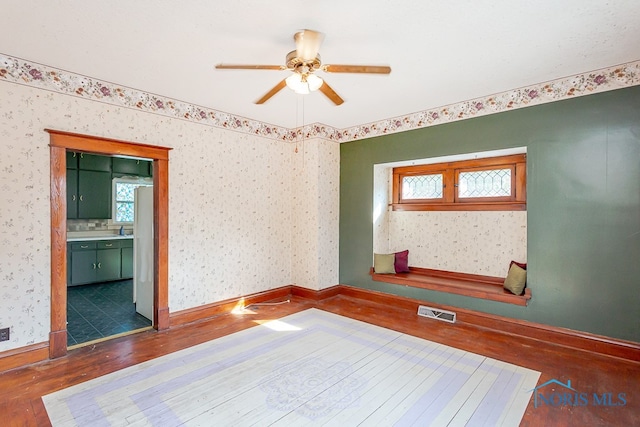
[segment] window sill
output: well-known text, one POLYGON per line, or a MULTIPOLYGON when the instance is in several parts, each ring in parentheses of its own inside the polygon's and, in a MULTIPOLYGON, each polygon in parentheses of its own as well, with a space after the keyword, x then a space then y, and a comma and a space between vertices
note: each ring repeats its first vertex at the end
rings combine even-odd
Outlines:
POLYGON ((406 273, 386 274, 376 274, 371 267, 370 274, 374 281, 390 283, 455 294, 512 304, 526 306, 531 297, 531 290, 526 287, 523 295, 515 295, 503 288, 504 278, 476 275, 413 267, 409 267, 410 272, 406 273))
POLYGON ((390 205, 394 211, 526 211, 526 203, 520 202, 491 202, 487 203, 471 202, 466 203, 394 203, 390 205))

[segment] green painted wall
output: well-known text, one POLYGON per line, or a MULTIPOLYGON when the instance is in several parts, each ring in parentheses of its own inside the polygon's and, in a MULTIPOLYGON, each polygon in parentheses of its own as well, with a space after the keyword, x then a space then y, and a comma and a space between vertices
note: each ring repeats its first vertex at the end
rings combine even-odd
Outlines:
POLYGON ((640 86, 598 94, 396 134, 341 144, 340 283, 460 307, 633 341, 640 342, 640 86), (373 164, 497 149, 527 146, 528 178, 528 283, 534 298, 524 307, 425 290, 404 287, 372 281, 368 273, 372 260, 373 227, 372 220, 373 164))

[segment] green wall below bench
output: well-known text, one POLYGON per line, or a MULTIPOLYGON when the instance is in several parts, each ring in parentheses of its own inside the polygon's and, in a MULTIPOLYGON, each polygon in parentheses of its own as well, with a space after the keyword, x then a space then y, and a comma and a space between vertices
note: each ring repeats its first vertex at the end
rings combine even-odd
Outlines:
POLYGON ((640 86, 628 88, 395 134, 341 144, 340 231, 340 283, 455 306, 632 341, 640 342, 640 86), (534 295, 527 308, 495 302, 371 281, 368 271, 372 263, 373 228, 372 223, 373 189, 373 168, 376 164, 522 146, 527 146, 528 285, 534 295))

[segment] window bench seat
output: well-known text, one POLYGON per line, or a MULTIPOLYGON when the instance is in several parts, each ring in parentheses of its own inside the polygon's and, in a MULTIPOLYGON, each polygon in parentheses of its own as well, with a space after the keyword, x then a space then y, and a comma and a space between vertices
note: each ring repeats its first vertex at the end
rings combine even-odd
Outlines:
POLYGON ((524 306, 526 306, 531 297, 531 289, 525 288, 523 295, 518 296, 503 288, 504 278, 469 274, 414 267, 409 267, 410 272, 406 273, 386 274, 375 273, 372 267, 370 271, 373 280, 376 281, 408 286, 467 296, 477 298, 524 306))

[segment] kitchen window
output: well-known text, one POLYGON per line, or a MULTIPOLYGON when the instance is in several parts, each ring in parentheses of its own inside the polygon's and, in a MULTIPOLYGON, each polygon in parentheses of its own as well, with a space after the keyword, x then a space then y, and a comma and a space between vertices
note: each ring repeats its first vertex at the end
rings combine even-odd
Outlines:
POLYGON ((113 209, 113 213, 112 217, 114 223, 129 224, 133 223, 134 219, 135 199, 135 188, 142 186, 152 186, 152 181, 147 179, 113 178, 113 189, 112 193, 113 197, 112 203, 113 209))
POLYGON ((416 166, 393 168, 393 197, 391 207, 395 210, 422 211, 439 210, 526 210, 526 154, 513 155, 416 166))

